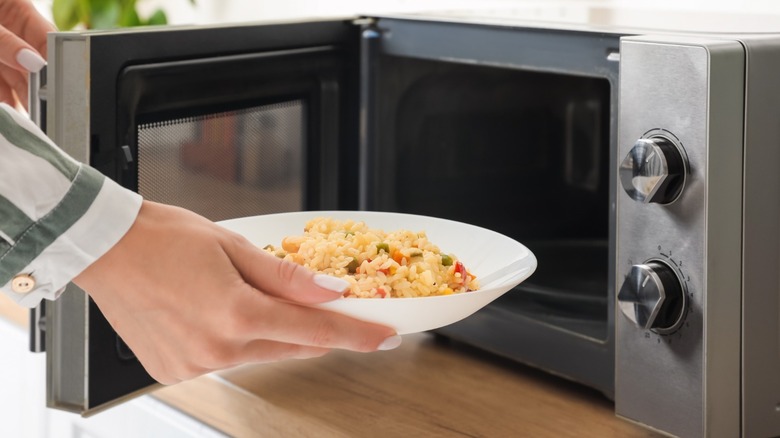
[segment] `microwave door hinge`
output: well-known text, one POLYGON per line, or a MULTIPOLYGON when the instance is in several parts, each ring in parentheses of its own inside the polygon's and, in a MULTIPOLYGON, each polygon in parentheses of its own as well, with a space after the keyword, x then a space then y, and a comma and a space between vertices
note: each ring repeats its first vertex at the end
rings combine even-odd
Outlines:
POLYGON ((367 17, 362 17, 352 20, 352 24, 358 26, 363 27, 363 28, 375 25, 377 21, 375 18, 367 17))
MULTIPOLYGON (((28 111, 31 119, 42 131, 46 132, 46 101, 47 97, 46 80, 46 66, 39 72, 29 74, 29 90, 28 111)), ((43 300, 38 306, 30 310, 29 321, 29 329, 30 333, 29 344, 30 351, 35 352, 45 352, 46 305, 43 300)))

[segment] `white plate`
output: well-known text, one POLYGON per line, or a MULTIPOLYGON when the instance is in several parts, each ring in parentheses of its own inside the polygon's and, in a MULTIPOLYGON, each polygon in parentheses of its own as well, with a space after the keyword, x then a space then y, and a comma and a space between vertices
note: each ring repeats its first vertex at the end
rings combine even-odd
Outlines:
POLYGON ((426 232, 429 240, 440 248, 443 252, 455 254, 480 281, 490 274, 511 263, 512 270, 491 281, 488 287, 472 292, 442 296, 407 298, 368 299, 344 298, 316 306, 364 320, 391 326, 401 335, 435 329, 464 319, 513 288, 531 275, 536 269, 537 261, 532 252, 522 244, 504 235, 481 227, 439 218, 397 213, 358 211, 309 211, 263 215, 218 222, 224 227, 240 234, 260 247, 270 244, 278 245, 285 236, 302 234, 305 223, 310 219, 323 216, 341 220, 349 219, 365 222, 368 227, 388 231, 403 229, 426 232))

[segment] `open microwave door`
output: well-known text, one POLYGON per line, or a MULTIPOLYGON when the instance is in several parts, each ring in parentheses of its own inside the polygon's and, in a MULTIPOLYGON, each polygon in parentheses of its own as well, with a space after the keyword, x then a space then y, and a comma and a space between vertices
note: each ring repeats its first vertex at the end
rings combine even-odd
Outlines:
MULTIPOLYGON (((46 93, 45 128, 48 135, 72 156, 91 165, 128 188, 139 192, 148 200, 181 206, 216 221, 243 216, 308 209, 348 209, 357 207, 358 130, 361 38, 361 25, 350 19, 293 23, 254 24, 208 27, 158 27, 96 32, 67 32, 50 34, 46 93)), ((60 299, 46 305, 47 395, 48 406, 87 415, 154 388, 155 383, 85 293, 71 284, 60 299)))

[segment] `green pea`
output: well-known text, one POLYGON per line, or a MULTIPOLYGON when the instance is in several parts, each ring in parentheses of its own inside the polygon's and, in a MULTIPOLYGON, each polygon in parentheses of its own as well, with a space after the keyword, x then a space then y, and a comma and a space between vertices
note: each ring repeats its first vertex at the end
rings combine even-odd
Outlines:
POLYGON ((451 266, 453 263, 453 261, 451 257, 445 254, 442 254, 441 257, 442 265, 445 266, 451 266))
POLYGON ((348 265, 347 264, 347 269, 350 274, 352 274, 356 273, 357 269, 358 268, 360 264, 357 259, 352 258, 348 265))
POLYGON ((377 247, 377 252, 383 251, 387 253, 388 253, 390 252, 389 248, 389 244, 385 243, 379 243, 375 246, 377 247))

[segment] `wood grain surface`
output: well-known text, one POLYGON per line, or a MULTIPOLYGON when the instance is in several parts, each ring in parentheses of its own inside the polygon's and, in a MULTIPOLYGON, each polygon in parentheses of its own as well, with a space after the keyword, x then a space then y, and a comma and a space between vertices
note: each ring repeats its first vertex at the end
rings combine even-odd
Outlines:
POLYGON ((615 416, 613 403, 596 391, 534 369, 499 359, 472 349, 440 340, 430 334, 405 335, 402 347, 392 351, 367 354, 337 351, 318 359, 246 366, 214 374, 155 391, 154 396, 235 437, 599 437, 655 437, 659 435, 615 416))

